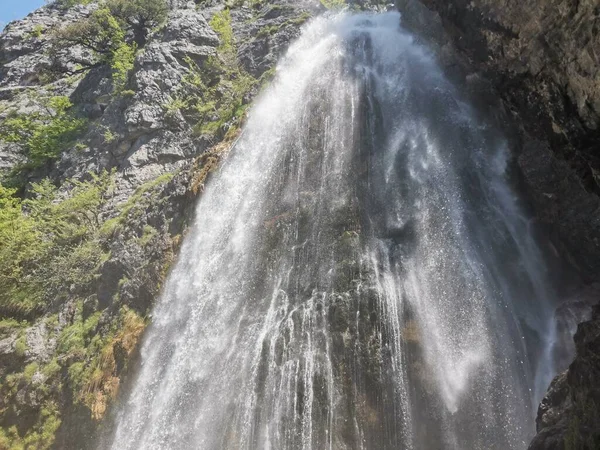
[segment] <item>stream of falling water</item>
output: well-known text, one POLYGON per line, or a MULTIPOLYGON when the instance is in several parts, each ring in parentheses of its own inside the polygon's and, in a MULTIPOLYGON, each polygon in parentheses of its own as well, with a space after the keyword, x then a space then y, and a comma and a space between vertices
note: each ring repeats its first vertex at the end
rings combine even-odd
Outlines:
POLYGON ((506 178, 507 148, 500 135, 480 121, 441 72, 430 53, 401 28, 399 14, 336 14, 312 20, 279 64, 275 81, 256 103, 244 131, 223 168, 209 183, 197 207, 195 220, 156 309, 141 348, 141 366, 115 417, 115 431, 104 447, 116 449, 425 449, 525 449, 534 432, 534 408, 554 372, 551 359, 553 294, 548 290, 544 262, 506 178))

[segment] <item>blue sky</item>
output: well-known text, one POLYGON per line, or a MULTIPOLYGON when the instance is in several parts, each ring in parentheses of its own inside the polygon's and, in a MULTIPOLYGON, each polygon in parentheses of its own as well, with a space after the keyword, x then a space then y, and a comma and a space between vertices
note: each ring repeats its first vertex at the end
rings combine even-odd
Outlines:
POLYGON ((0 28, 3 28, 9 21, 22 18, 26 16, 30 12, 45 4, 45 0, 0 0, 0 28))

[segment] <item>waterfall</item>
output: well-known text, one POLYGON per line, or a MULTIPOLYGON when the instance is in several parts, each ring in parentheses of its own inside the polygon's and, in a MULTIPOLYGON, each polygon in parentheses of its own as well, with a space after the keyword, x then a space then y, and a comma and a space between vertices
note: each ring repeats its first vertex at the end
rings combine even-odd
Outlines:
POLYGON ((507 177, 508 147, 499 132, 482 122, 440 70, 430 52, 401 27, 399 14, 341 13, 311 20, 278 66, 276 79, 257 101, 242 134, 221 170, 210 180, 197 206, 196 216, 143 341, 139 369, 115 416, 115 430, 103 448, 124 449, 486 449, 525 449, 534 432, 535 407, 551 378, 554 302, 542 256, 507 177))

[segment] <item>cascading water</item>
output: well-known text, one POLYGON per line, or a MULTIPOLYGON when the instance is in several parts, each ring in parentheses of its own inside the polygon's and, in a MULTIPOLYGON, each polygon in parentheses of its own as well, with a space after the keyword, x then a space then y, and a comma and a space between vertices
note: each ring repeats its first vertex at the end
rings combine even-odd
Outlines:
POLYGON ((552 376, 552 293, 547 290, 543 260, 505 177, 507 152, 500 136, 480 121, 443 75, 428 52, 401 29, 398 13, 329 16, 312 21, 279 65, 276 80, 253 109, 246 127, 224 167, 209 183, 199 203, 196 218, 156 309, 141 350, 141 367, 116 418, 115 432, 106 447, 120 449, 525 449, 534 431, 534 406, 552 376))

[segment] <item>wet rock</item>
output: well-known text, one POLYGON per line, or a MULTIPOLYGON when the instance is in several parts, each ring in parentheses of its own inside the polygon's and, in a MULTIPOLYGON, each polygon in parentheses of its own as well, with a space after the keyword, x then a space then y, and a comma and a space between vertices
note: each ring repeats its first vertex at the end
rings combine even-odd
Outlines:
MULTIPOLYGON (((553 247, 578 275, 569 277, 570 288, 579 288, 578 292, 565 298, 565 303, 557 312, 562 339, 568 340, 572 332, 572 322, 589 319, 589 308, 600 299, 598 289, 592 283, 600 281, 600 187, 598 182, 600 133, 600 61, 594 49, 600 48, 600 18, 596 1, 572 2, 561 0, 552 3, 529 0, 519 2, 488 0, 396 0, 396 4, 403 14, 402 23, 430 44, 448 75, 476 100, 472 103, 504 131, 515 158, 533 213, 548 233, 553 247)), ((530 449, 600 449, 597 394, 597 382, 591 381, 600 369, 598 330, 599 315, 596 309, 590 321, 580 324, 574 340, 577 356, 567 370, 555 379, 540 407, 538 418, 538 433, 530 449)), ((556 354, 559 367, 568 366, 565 354, 556 354)))
MULTIPOLYGON (((539 408, 536 422, 538 434, 530 445, 529 450, 549 450, 570 448, 575 449, 596 449, 600 443, 600 412, 597 407, 600 396, 600 388, 597 383, 600 372, 600 306, 595 305, 591 319, 580 324, 574 337, 576 357, 567 370, 556 377, 553 381, 539 408)), ((573 301, 578 301, 586 305, 600 302, 600 285, 595 284, 586 287, 573 295, 573 301)))
POLYGON ((494 115, 510 140, 525 181, 535 212, 554 234, 553 241, 566 258, 579 269, 588 281, 598 279, 600 272, 600 227, 597 217, 600 190, 596 174, 600 168, 596 149, 600 143, 600 63, 591 55, 592 49, 600 45, 599 18, 593 2, 584 2, 576 6, 568 1, 559 1, 551 7, 534 0, 527 0, 517 4, 507 1, 477 1, 399 0, 395 3, 403 14, 403 24, 433 44, 438 57, 453 79, 472 91, 474 78, 478 80, 475 97, 488 100, 474 103, 485 113, 494 115), (492 111, 484 105, 494 96, 503 101, 492 111))
POLYGON ((530 189, 531 196, 538 219, 550 229, 555 230, 556 236, 554 241, 563 255, 586 278, 593 280, 600 272, 600 215, 594 212, 600 211, 600 197, 588 191, 583 187, 580 179, 567 162, 557 157, 546 143, 532 138, 525 142, 518 161, 525 180, 530 189))

